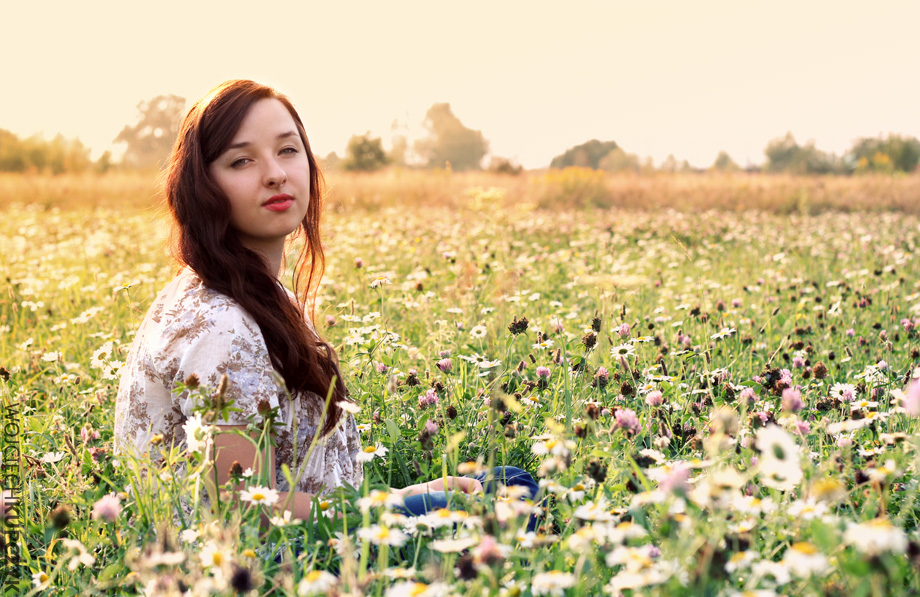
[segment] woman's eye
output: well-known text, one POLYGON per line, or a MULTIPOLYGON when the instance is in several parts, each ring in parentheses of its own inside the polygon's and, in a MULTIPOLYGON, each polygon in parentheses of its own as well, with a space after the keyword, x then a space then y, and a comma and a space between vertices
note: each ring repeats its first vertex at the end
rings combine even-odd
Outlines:
POLYGON ((294 154, 299 153, 297 149, 293 147, 288 147, 283 149, 282 148, 281 153, 283 154, 285 153, 294 154))
POLYGON ((236 160, 235 160, 230 164, 231 168, 237 168, 245 164, 248 160, 248 158, 240 158, 236 160))

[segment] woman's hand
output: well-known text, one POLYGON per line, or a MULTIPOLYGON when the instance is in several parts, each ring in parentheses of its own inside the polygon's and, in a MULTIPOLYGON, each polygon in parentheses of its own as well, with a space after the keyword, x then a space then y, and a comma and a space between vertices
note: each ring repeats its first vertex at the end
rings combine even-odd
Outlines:
POLYGON ((483 493, 483 488, 480 482, 473 478, 466 477, 448 476, 445 484, 445 478, 441 477, 429 482, 412 485, 402 489, 392 489, 392 493, 400 497, 405 498, 414 495, 432 492, 447 491, 453 490, 462 492, 468 494, 483 493))

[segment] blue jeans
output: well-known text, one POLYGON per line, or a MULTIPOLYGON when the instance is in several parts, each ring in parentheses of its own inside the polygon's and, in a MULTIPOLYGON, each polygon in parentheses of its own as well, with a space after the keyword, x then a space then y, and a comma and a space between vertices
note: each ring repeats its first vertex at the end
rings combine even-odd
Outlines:
MULTIPOLYGON (((522 486, 528 490, 529 495, 525 497, 535 501, 539 492, 539 486, 528 472, 516 467, 505 466, 482 472, 473 477, 482 483, 484 491, 488 494, 495 493, 497 483, 507 486, 522 486)), ((419 516, 440 509, 448 507, 448 492, 441 491, 413 495, 405 498, 403 506, 395 508, 396 511, 408 516, 419 516)), ((531 515, 528 522, 527 530, 532 532, 536 529, 538 522, 535 516, 531 515)))

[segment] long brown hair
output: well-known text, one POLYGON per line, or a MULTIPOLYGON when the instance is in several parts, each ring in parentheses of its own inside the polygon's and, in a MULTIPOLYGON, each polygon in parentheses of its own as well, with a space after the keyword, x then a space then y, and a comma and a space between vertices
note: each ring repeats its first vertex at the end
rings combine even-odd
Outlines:
POLYGON ((334 349, 310 330, 305 320, 305 305, 309 303, 311 321, 314 316, 315 293, 324 272, 324 255, 320 232, 324 185, 322 176, 310 147, 302 121, 290 101, 272 88, 247 80, 232 80, 221 84, 192 106, 183 121, 166 172, 166 198, 174 220, 173 249, 175 258, 195 272, 206 286, 233 299, 253 317, 261 329, 272 363, 295 399, 303 399, 306 391, 317 394, 324 402, 334 378, 333 399, 322 426, 323 435, 332 431, 344 412, 335 404, 347 398, 334 349), (294 304, 269 270, 266 261, 257 253, 245 247, 232 226, 230 203, 209 174, 209 165, 221 155, 232 141, 252 105, 259 100, 268 98, 280 101, 292 116, 306 151, 310 170, 309 206, 298 232, 304 236, 304 244, 294 268, 293 284, 298 303, 294 304))

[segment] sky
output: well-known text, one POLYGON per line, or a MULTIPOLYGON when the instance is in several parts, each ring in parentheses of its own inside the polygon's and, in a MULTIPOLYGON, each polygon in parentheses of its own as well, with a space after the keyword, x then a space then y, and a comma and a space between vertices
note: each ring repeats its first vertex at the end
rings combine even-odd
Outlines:
POLYGON ((395 123, 412 137, 422 136, 424 114, 433 103, 447 102, 466 127, 482 131, 494 156, 510 158, 528 168, 545 168, 554 156, 589 139, 614 140, 627 151, 660 162, 671 154, 698 167, 708 167, 724 149, 742 166, 763 163, 766 143, 791 131, 800 143, 813 141, 819 149, 842 154, 859 138, 893 133, 920 137, 920 5, 918 1, 783 0, 479 1, 312 1, 164 0, 153 2, 47 0, 41 3, 0 0, 0 57, 0 126, 23 137, 37 133, 79 138, 97 157, 111 146, 123 126, 137 122, 137 103, 159 95, 176 94, 191 102, 225 79, 248 78, 274 86, 292 99, 304 121, 315 153, 343 152, 350 136, 370 132, 389 144, 395 123))

